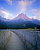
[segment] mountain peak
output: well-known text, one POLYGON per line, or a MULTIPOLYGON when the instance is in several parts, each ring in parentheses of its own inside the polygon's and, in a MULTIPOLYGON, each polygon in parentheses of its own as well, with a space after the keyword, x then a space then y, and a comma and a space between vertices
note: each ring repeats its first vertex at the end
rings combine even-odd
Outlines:
POLYGON ((20 13, 22 14, 20 14, 15 18, 13 19, 18 20, 20 19, 25 20, 29 20, 31 19, 27 17, 26 14, 20 13))

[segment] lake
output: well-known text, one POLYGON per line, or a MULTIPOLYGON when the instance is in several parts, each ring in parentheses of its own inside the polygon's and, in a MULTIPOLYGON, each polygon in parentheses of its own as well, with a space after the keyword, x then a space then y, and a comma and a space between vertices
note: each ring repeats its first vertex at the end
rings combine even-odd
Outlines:
POLYGON ((7 30, 9 29, 5 30, 4 29, 2 30, 1 28, 0 33, 0 50, 31 50, 29 49, 33 50, 36 49, 34 50, 39 50, 40 46, 40 31, 31 30, 21 29, 11 29, 7 30))

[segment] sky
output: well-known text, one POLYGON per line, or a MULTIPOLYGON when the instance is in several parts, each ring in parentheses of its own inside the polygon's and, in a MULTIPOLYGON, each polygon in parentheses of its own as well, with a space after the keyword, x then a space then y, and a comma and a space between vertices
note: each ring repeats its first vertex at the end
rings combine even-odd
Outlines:
POLYGON ((0 0, 0 16, 1 16, 7 19, 12 19, 16 17, 20 14, 22 13, 25 14, 30 18, 36 19, 40 20, 40 0, 0 0))

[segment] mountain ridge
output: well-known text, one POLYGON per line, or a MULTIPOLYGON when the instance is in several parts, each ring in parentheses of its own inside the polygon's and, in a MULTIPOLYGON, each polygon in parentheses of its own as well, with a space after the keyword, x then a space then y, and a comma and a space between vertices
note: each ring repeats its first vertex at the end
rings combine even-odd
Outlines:
POLYGON ((12 28, 16 28, 14 29, 19 28, 36 28, 34 27, 40 28, 40 21, 38 20, 28 18, 25 14, 19 14, 17 17, 17 18, 10 20, 5 21, 5 18, 1 17, 3 18, 0 17, 0 28, 10 28, 8 29, 12 28))

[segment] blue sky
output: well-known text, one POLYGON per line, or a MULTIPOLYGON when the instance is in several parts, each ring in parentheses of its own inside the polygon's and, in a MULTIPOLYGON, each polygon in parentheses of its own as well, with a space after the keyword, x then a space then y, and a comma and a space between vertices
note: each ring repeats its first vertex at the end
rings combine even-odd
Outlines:
POLYGON ((8 19, 12 19, 16 17, 20 14, 23 13, 27 15, 28 17, 40 20, 40 0, 0 0, 0 16, 1 16, 8 19))

